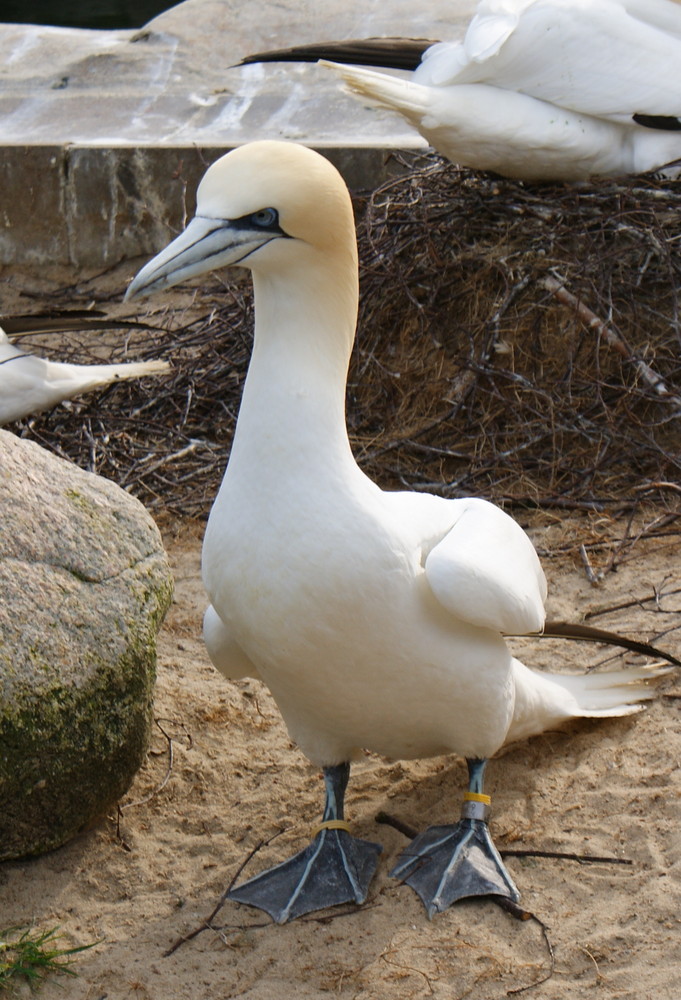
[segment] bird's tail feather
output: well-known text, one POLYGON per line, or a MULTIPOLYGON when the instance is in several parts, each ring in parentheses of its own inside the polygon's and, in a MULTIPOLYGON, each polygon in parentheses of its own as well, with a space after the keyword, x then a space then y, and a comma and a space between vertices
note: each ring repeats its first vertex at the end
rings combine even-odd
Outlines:
POLYGON ((56 366, 51 382, 56 386, 63 385, 65 398, 92 389, 109 385, 114 382, 167 373, 172 369, 168 362, 160 360, 142 362, 133 362, 120 364, 72 365, 65 363, 56 366))
POLYGON ((645 666, 613 671, 597 672, 581 675, 550 675, 550 680, 573 696, 579 709, 579 717, 612 716, 628 714, 639 711, 644 707, 641 702, 650 700, 655 697, 656 689, 650 682, 658 680, 667 675, 674 668, 657 663, 645 666))
POLYGON ((143 362, 134 362, 117 365, 105 366, 101 367, 108 368, 111 374, 118 379, 130 379, 150 375, 167 373, 172 368, 168 362, 161 360, 154 360, 143 362))
POLYGON ((432 99, 431 89, 396 76, 344 65, 320 59, 320 65, 330 69, 337 73, 352 91, 387 109, 397 111, 409 119, 418 123, 427 111, 432 99))
POLYGON ((516 694, 514 716, 505 741, 507 743, 532 736, 577 718, 594 718, 626 716, 642 711, 646 702, 655 697, 654 683, 670 673, 674 668, 660 663, 614 671, 604 671, 581 675, 549 674, 532 670, 514 658, 513 663, 513 677, 516 694))

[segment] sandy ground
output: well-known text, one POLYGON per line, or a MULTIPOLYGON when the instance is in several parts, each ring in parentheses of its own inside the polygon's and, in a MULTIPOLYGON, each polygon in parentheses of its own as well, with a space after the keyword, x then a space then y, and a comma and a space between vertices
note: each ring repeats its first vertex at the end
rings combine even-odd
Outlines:
MULTIPOLYGON (((667 678, 651 708, 635 718, 574 725, 569 733, 550 733, 507 751, 488 768, 493 804, 492 832, 500 849, 530 849, 607 856, 629 863, 586 864, 568 860, 510 857, 507 863, 522 892, 522 904, 542 921, 518 921, 487 900, 460 903, 430 923, 413 891, 388 878, 388 869, 407 840, 396 829, 374 822, 381 809, 417 828, 457 817, 466 769, 453 757, 395 764, 369 755, 353 768, 347 811, 358 835, 384 845, 379 870, 364 908, 346 907, 277 927, 257 911, 226 902, 208 928, 167 955, 177 939, 200 928, 251 851, 281 829, 280 835, 251 859, 249 874, 302 848, 321 807, 321 778, 290 742, 271 698, 257 681, 226 683, 210 665, 199 636, 204 600, 200 579, 200 523, 171 521, 163 526, 177 582, 175 601, 160 637, 155 733, 149 758, 123 803, 120 816, 112 815, 46 858, 0 866, 2 925, 33 923, 41 929, 59 926, 68 944, 100 943, 77 959, 78 978, 53 979, 40 991, 44 1000, 146 1000, 208 1000, 238 997, 250 1000, 309 1000, 334 995, 351 1000, 408 1000, 427 997, 481 1000, 521 995, 524 988, 550 977, 527 993, 545 1000, 592 998, 678 998, 681 955, 681 774, 680 682, 677 675, 667 678)), ((648 637, 672 629, 660 642, 679 655, 681 588, 677 535, 640 541, 596 589, 572 554, 580 538, 617 537, 624 525, 542 516, 532 531, 551 580, 551 617, 563 617, 639 599, 642 603, 591 619, 594 624, 648 637)), ((527 662, 557 669, 583 669, 610 656, 598 647, 535 640, 522 652, 527 662)), ((594 551, 594 558, 607 559, 608 548, 594 551)))

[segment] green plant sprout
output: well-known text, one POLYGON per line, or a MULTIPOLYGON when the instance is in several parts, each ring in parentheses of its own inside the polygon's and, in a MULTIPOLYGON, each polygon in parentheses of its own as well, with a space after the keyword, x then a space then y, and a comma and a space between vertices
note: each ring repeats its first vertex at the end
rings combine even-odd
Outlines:
POLYGON ((32 989, 37 987, 51 974, 59 973, 77 976, 76 972, 70 968, 74 955, 92 947, 99 942, 70 948, 60 948, 56 946, 59 937, 57 928, 42 932, 18 927, 11 927, 0 932, 0 993, 11 990, 13 982, 22 977, 28 982, 32 989))

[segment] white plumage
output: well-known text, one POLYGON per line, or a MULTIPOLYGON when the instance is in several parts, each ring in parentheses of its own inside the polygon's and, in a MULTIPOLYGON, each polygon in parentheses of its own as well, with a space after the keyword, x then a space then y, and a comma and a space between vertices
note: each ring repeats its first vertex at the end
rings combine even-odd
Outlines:
POLYGON ((414 72, 414 81, 425 85, 442 87, 454 84, 488 84, 527 95, 565 109, 628 125, 633 115, 674 116, 681 114, 681 84, 676 83, 681 49, 681 8, 670 0, 481 0, 462 43, 438 43, 426 50, 420 67, 414 72))
POLYGON ((11 343, 4 331, 0 328, 0 425, 12 422, 54 406, 58 403, 94 389, 104 387, 112 382, 168 372, 170 366, 164 361, 141 362, 137 363, 82 365, 49 361, 33 354, 26 353, 11 343))
POLYGON ((545 580, 535 550, 518 524, 491 503, 478 499, 449 500, 426 494, 383 491, 359 469, 350 451, 344 415, 346 373, 354 336, 358 297, 357 263, 352 210, 347 190, 334 168, 315 152, 287 143, 259 142, 231 152, 209 168, 197 192, 197 214, 183 234, 138 273, 127 294, 146 294, 215 267, 237 264, 252 269, 255 291, 255 341, 227 471, 210 515, 203 551, 203 577, 211 602, 205 621, 206 642, 215 666, 227 677, 260 676, 273 693, 292 737, 313 762, 328 769, 350 760, 363 747, 397 759, 453 752, 476 760, 489 757, 507 741, 537 733, 575 716, 628 715, 650 696, 644 669, 594 677, 553 677, 530 670, 511 656, 501 632, 540 631, 544 621, 545 580))
MULTIPOLYGON (((428 48, 410 79, 327 62, 355 93, 403 115, 439 151, 455 163, 527 180, 581 180, 597 175, 617 176, 659 169, 681 157, 681 134, 678 117, 681 113, 681 8, 670 0, 481 0, 462 42, 440 42, 428 48)), ((334 43, 310 48, 334 60, 334 43)), ((357 62, 379 63, 381 58, 361 59, 362 42, 357 44, 357 62)), ((679 168, 670 166, 668 172, 675 175, 679 168)))

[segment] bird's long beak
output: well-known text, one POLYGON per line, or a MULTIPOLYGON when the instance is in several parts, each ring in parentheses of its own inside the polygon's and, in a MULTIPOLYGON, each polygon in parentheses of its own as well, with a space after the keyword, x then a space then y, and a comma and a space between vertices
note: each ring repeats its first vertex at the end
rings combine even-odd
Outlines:
POLYGON ((140 270, 127 289, 125 300, 148 295, 210 270, 240 263, 258 248, 273 238, 271 233, 258 232, 227 220, 196 216, 179 236, 140 270))

